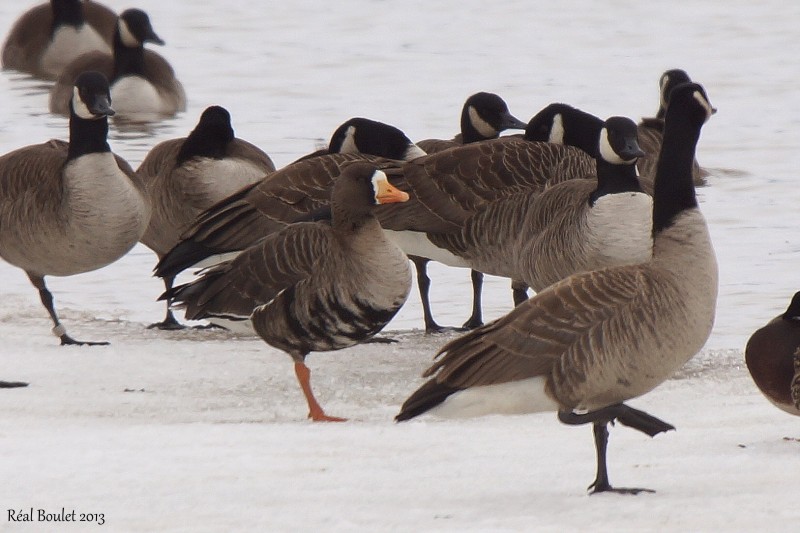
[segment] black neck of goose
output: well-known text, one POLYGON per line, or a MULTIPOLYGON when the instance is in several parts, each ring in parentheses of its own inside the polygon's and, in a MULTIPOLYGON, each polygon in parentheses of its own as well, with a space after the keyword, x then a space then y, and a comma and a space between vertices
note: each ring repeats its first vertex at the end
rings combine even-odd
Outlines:
POLYGON ((59 27, 66 25, 73 26, 77 28, 83 25, 85 21, 82 8, 82 3, 78 0, 51 0, 51 8, 53 16, 51 28, 51 37, 59 27))
POLYGON ((493 136, 487 137, 479 132, 474 126, 469 114, 469 107, 465 107, 462 111, 461 120, 461 133, 462 143, 465 144, 499 138, 499 132, 495 132, 493 136))
POLYGON ((131 47, 126 46, 122 41, 118 27, 114 35, 113 51, 114 53, 114 72, 112 80, 116 80, 123 76, 134 75, 144 76, 145 71, 144 48, 141 44, 137 46, 131 47))
POLYGON ((789 320, 796 321, 800 320, 800 291, 794 295, 792 300, 789 306, 785 312, 781 317, 785 320, 789 320))
POLYGON ((564 116, 564 133, 563 144, 576 147, 582 150, 600 162, 601 160, 598 147, 599 143, 600 133, 604 126, 604 121, 589 114, 585 113, 574 117, 564 116))
POLYGON ((635 164, 613 164, 606 161, 599 157, 596 161, 596 166, 598 186, 591 194, 589 199, 589 203, 592 207, 598 199, 603 196, 609 194, 615 194, 627 192, 641 192, 641 187, 637 175, 635 164))
POLYGON ((675 113, 666 113, 663 139, 655 176, 653 200, 653 236, 672 225, 675 219, 682 211, 698 207, 692 175, 692 165, 695 157, 696 145, 699 138, 702 124, 698 124, 686 113, 677 108, 675 113))
POLYGON ((177 164, 180 165, 194 157, 204 157, 216 159, 223 159, 226 154, 228 145, 231 140, 218 135, 213 132, 200 132, 193 130, 186 139, 182 145, 177 157, 177 164))
POLYGON ((107 142, 108 126, 108 119, 104 117, 92 120, 83 119, 79 117, 72 112, 70 117, 69 128, 70 136, 69 138, 68 161, 87 154, 96 153, 110 152, 110 147, 107 142))

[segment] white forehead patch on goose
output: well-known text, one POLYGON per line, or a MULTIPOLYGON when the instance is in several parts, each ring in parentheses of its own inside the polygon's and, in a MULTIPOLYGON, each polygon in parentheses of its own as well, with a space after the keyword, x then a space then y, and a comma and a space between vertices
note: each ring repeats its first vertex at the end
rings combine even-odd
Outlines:
POLYGON ((712 107, 708 101, 701 92, 697 90, 693 92, 693 96, 701 105, 705 109, 706 113, 706 121, 709 120, 714 111, 712 107))
POLYGON ((553 118, 552 126, 548 140, 548 142, 559 144, 564 144, 564 132, 563 117, 561 113, 557 113, 553 118))
POLYGON ((601 128, 599 143, 599 151, 602 159, 612 164, 622 164, 630 162, 625 160, 624 160, 615 152, 608 139, 608 133, 607 128, 601 128))
POLYGON ((472 105, 468 107, 468 115, 472 125, 483 137, 490 138, 496 136, 499 132, 496 130, 482 118, 472 105))
POLYGON ((427 153, 418 146, 412 142, 405 151, 403 158, 406 161, 410 161, 417 158, 427 155, 427 153))
POLYGON ((376 205, 379 203, 378 196, 388 183, 388 179, 384 172, 380 170, 376 170, 373 174, 372 179, 372 184, 374 195, 376 205))
POLYGON ((121 40, 123 44, 127 47, 137 47, 141 45, 140 41, 137 39, 131 31, 127 23, 124 19, 120 18, 118 24, 120 35, 121 40))
POLYGON ((77 116, 83 119, 91 119, 96 118, 94 114, 90 111, 88 107, 81 97, 79 91, 77 87, 73 87, 73 93, 72 102, 74 111, 77 116))
POLYGON ((356 130, 355 126, 349 126, 345 133, 344 139, 339 150, 341 154, 342 153, 358 153, 359 151, 358 147, 355 140, 355 134, 356 130))

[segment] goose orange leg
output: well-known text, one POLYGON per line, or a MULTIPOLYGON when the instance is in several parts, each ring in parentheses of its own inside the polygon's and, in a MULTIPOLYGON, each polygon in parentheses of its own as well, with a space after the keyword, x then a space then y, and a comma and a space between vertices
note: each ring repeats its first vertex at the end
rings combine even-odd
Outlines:
POLYGON ((323 409, 314 397, 310 383, 310 369, 302 362, 295 362, 295 371, 298 381, 303 392, 309 407, 309 418, 316 422, 342 422, 348 420, 345 418, 333 417, 325 414, 323 409))

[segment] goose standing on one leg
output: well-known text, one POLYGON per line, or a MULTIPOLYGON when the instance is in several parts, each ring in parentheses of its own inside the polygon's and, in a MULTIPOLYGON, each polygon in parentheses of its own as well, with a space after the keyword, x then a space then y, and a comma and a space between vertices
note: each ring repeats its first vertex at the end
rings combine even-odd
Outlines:
MULTIPOLYGON (((197 125, 187 137, 165 141, 155 146, 147 155, 136 172, 145 183, 152 208, 152 216, 147 230, 141 241, 161 257, 179 242, 181 235, 205 209, 243 188, 260 180, 276 169, 269 156, 253 144, 235 137, 229 112, 220 106, 210 106, 203 112, 197 125)), ((182 329, 167 305, 167 313, 164 321, 148 326, 162 329, 182 329)), ((172 287, 174 276, 168 276, 163 279, 167 291, 172 287)))
POLYGON ((344 419, 327 416, 312 393, 309 370, 304 361, 307 354, 313 351, 330 351, 352 346, 372 337, 389 322, 406 300, 411 286, 411 269, 406 255, 386 238, 372 211, 378 204, 408 201, 408 194, 391 187, 384 173, 371 164, 358 162, 347 166, 336 180, 331 196, 332 222, 305 222, 292 224, 244 251, 232 261, 205 271, 197 281, 176 287, 164 295, 185 308, 187 319, 197 319, 215 316, 241 320, 250 318, 257 333, 269 344, 286 352, 294 359, 296 376, 309 406, 309 417, 316 421, 340 421, 344 419))
MULTIPOLYGON (((456 146, 498 138, 501 132, 510 129, 525 129, 527 124, 518 119, 511 114, 505 101, 495 93, 479 92, 470 96, 463 105, 460 122, 461 132, 451 140, 427 139, 416 143, 427 153, 436 153, 456 146)), ((410 256, 416 270, 426 333, 439 332, 453 329, 440 326, 434 319, 430 307, 430 279, 427 273, 427 265, 431 259, 418 256, 410 256)), ((474 329, 482 324, 482 299, 483 273, 471 269, 471 279, 473 290, 473 302, 471 314, 461 328, 474 329)))
POLYGON ((27 11, 15 22, 3 46, 2 57, 3 68, 21 71, 43 79, 55 80, 66 66, 82 54, 95 51, 105 53, 110 53, 117 16, 113 11, 101 4, 88 0, 50 0, 50 2, 36 6, 27 11))
POLYGON ((717 265, 707 226, 698 206, 690 168, 702 126, 714 112, 701 85, 685 83, 673 90, 665 119, 665 134, 656 175, 652 223, 653 259, 640 264, 606 268, 573 275, 545 289, 499 319, 445 345, 436 357, 440 358, 424 374, 432 378, 406 400, 396 420, 406 420, 429 411, 445 416, 478 416, 483 414, 556 411, 560 420, 568 424, 593 423, 597 455, 597 474, 591 490, 636 493, 644 489, 612 489, 606 470, 607 423, 617 421, 652 436, 674 428, 663 421, 625 405, 625 401, 647 393, 668 378, 700 350, 709 337, 714 319, 718 286, 717 265))
POLYGON ((752 334, 745 348, 745 361, 753 380, 761 392, 777 407, 791 414, 800 416, 800 343, 800 292, 796 292, 786 311, 752 334))
POLYGON ((115 114, 111 107, 108 82, 102 74, 88 71, 77 78, 70 104, 69 143, 55 140, 19 149, 0 157, 0 257, 24 270, 35 287, 54 324, 53 332, 63 344, 108 344, 77 341, 68 335, 56 314, 52 296, 45 284, 44 277, 48 275, 67 276, 94 270, 110 264, 124 255, 139 241, 147 226, 150 213, 141 184, 128 164, 112 153, 107 142, 108 116, 115 114))
POLYGON ((71 91, 75 79, 80 73, 90 70, 100 71, 109 79, 112 97, 115 103, 116 118, 147 121, 172 116, 186 108, 186 96, 182 84, 178 81, 170 64, 160 55, 143 47, 146 42, 163 45, 164 41, 155 33, 147 14, 140 9, 127 9, 119 17, 113 43, 113 55, 96 52, 85 54, 66 66, 50 93, 49 109, 52 113, 67 114, 71 91))

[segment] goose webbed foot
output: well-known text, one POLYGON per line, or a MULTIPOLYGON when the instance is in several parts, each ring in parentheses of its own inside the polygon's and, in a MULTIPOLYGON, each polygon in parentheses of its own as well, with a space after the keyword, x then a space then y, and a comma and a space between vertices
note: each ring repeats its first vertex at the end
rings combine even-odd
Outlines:
POLYGON ((466 328, 462 328, 449 326, 441 326, 435 322, 431 324, 426 324, 425 330, 425 334, 439 334, 453 332, 461 332, 466 331, 466 328))
POLYGON ((361 343, 368 344, 389 344, 398 343, 399 341, 393 338, 389 337, 372 337, 365 340, 361 343))
POLYGON ((106 346, 111 344, 107 341, 81 341, 74 339, 65 333, 60 336, 60 344, 63 346, 106 346))
POLYGON ((478 316, 479 317, 471 316, 462 326, 459 330, 464 331, 469 331, 477 328, 483 325, 482 317, 478 316))
POLYGON ((655 493, 654 490, 643 488, 617 488, 611 487, 608 483, 600 484, 594 481, 587 489, 590 495, 605 492, 609 492, 619 494, 636 495, 642 493, 655 493))
POLYGON ((175 331, 182 330, 188 327, 180 323, 171 315, 170 315, 162 321, 154 323, 148 325, 146 329, 156 329, 164 331, 175 331))
POLYGON ((0 388, 16 388, 27 387, 29 384, 25 382, 0 381, 0 388))

